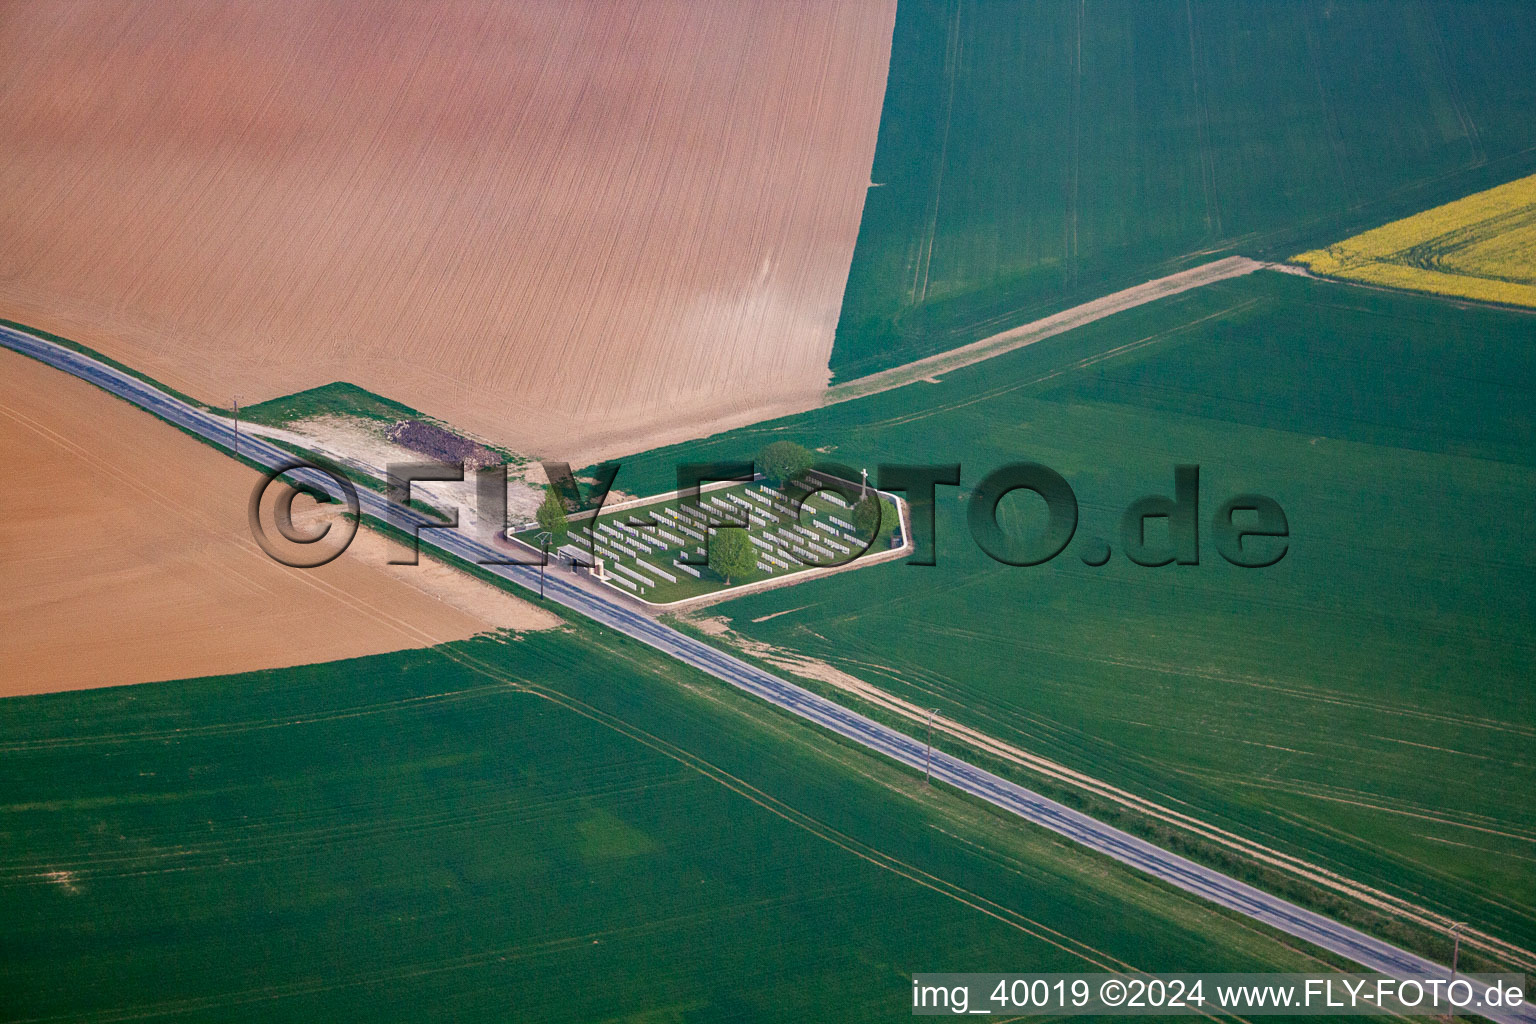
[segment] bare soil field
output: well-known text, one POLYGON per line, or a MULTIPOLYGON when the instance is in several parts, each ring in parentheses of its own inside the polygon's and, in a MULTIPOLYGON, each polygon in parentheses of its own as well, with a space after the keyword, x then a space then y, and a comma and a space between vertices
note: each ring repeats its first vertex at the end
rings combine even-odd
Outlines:
POLYGON ((126 2, 38 2, 0 7, 0 315, 75 339, 208 403, 255 402, 336 380, 348 380, 514 450, 582 463, 813 404, 821 390, 872 163, 894 18, 895 0, 822 0, 818 3, 564 0, 508 4, 126 2))
POLYGON ((302 664, 433 644, 496 628, 530 629, 553 625, 555 617, 445 566, 387 567, 391 544, 365 529, 344 556, 317 570, 288 569, 269 559, 250 538, 245 507, 257 474, 86 383, 0 349, 0 623, 0 697, 302 664))

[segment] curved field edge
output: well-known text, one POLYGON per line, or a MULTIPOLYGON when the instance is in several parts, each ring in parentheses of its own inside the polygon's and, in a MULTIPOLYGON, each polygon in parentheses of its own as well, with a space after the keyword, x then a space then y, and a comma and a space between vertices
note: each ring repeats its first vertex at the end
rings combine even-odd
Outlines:
MULTIPOLYGON (((239 422, 281 427, 315 417, 334 416, 361 420, 416 419, 447 428, 409 407, 346 382, 336 382, 239 409, 239 422)), ((145 383, 194 408, 229 419, 232 443, 236 410, 198 402, 145 373, 117 361, 81 343, 26 324, 0 319, 0 325, 50 342, 93 359, 145 383)), ((346 476, 356 484, 383 494, 386 490, 385 480, 360 463, 347 464, 310 447, 282 437, 267 437, 267 442, 340 476, 346 476)), ((216 450, 261 473, 268 468, 222 444, 141 408, 142 412, 175 429, 191 439, 216 450)), ((529 460, 516 453, 487 446, 512 466, 525 465, 529 460)), ((444 515, 416 496, 409 501, 411 507, 430 515, 444 515)))
POLYGON ((539 1020, 593 1020, 622 1011, 665 1019, 782 1019, 788 1013, 876 1021, 906 1008, 912 971, 1027 963, 1034 969, 1326 970, 1330 965, 1252 925, 939 789, 622 638, 577 624, 515 641, 475 640, 419 651, 271 672, 6 701, 0 800, 0 906, 6 910, 7 1008, 13 1014, 345 1018, 450 1013, 457 1019, 503 1019, 508 1006, 539 1020))
MULTIPOLYGON (((1422 948, 1429 952, 1434 947, 1421 947, 1423 946, 1417 948, 1422 948)), ((1440 955, 1440 951, 1433 951, 1430 955, 1440 955)), ((1220 864, 1220 860, 1218 859, 1217 863, 1220 864)), ((1324 906, 1326 910, 1326 903, 1324 906)), ((1330 910, 1329 912, 1334 912, 1330 910)))
POLYGON ((389 566, 390 546, 365 538, 345 557, 307 573, 271 560, 252 542, 246 509, 260 476, 85 381, 0 345, 0 489, 5 493, 6 513, 0 525, 0 575, 7 583, 1 603, 0 696, 159 680, 307 663, 440 643, 515 623, 516 610, 530 607, 449 572, 427 568, 411 576, 389 566))

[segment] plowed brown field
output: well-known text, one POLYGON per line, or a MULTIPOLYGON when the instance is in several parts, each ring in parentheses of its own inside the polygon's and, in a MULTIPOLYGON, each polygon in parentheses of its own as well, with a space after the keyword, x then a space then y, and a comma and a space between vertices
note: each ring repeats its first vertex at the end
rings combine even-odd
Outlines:
POLYGON ((37 0, 0 8, 0 315, 69 336, 218 406, 239 392, 249 403, 335 380, 349 380, 522 452, 586 461, 812 404, 827 378, 826 365, 873 159, 895 0, 655 0, 554 0, 513 3, 243 2, 99 0, 88 5, 37 0))
POLYGON ((250 538, 245 507, 257 474, 91 385, 0 348, 0 697, 318 662, 447 641, 496 627, 539 628, 556 622, 553 616, 449 569, 431 566, 386 568, 385 541, 365 530, 345 555, 319 570, 286 569, 263 554, 250 538))

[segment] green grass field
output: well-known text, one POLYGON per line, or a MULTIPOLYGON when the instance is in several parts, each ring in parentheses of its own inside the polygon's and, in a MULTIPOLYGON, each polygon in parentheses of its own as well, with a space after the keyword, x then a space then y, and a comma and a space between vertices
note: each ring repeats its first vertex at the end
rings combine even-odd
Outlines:
POLYGON ((1536 500, 1536 317, 1263 272, 1149 305, 946 377, 630 460, 615 482, 630 491, 666 478, 676 461, 738 458, 779 437, 837 443, 833 457, 859 467, 884 461, 962 463, 962 487, 939 490, 937 567, 885 566, 717 606, 747 637, 802 652, 1023 747, 1527 944, 1536 944, 1536 698, 1531 689, 1536 613, 1536 552, 1529 543, 1536 500), (982 556, 967 533, 964 498, 986 472, 1016 460, 1039 460, 1071 481, 1081 507, 1077 541, 1048 566, 1012 569, 982 556), (1151 569, 1130 564, 1119 550, 1118 516, 1139 495, 1172 493, 1175 464, 1201 465, 1202 564, 1151 569), (1289 514, 1290 554, 1269 570, 1236 569, 1215 554, 1207 519, 1223 499, 1248 490, 1273 497, 1289 514), (1104 536, 1117 552, 1102 569, 1077 558, 1079 542, 1104 536))
POLYGON ((1313 961, 1285 944, 1043 833, 922 785, 920 778, 841 744, 628 641, 579 625, 510 642, 482 639, 427 650, 296 669, 0 702, 0 949, 0 1016, 5 1019, 516 1020, 565 1021, 886 1020, 905 1015, 910 973, 917 970, 1076 969, 1121 962, 1147 969, 1303 969, 1313 961))
POLYGON ((364 419, 393 422, 397 420, 424 419, 423 414, 401 403, 379 396, 356 385, 343 382, 329 384, 273 399, 243 408, 241 412, 242 419, 271 426, 284 426, 303 419, 328 415, 340 415, 364 419))
POLYGON ((1091 298, 1234 250, 1255 257, 1283 258, 1536 170, 1536 76, 1536 8, 1516 0, 1446 0, 1393 4, 1372 0, 1318 0, 1258 5, 1234 0, 901 0, 876 157, 832 358, 836 379, 845 380, 963 344, 1091 298))

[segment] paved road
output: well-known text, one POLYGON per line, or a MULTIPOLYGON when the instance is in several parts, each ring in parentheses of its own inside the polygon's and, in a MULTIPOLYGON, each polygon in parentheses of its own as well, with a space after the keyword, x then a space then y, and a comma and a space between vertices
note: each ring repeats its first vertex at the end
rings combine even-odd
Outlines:
MULTIPOLYGON (((1371 970, 1398 976, 1450 977, 1445 968, 1148 843, 950 755, 935 750, 931 758, 934 777, 1175 886, 1343 956, 1371 970)), ((546 596, 594 620, 906 765, 921 769, 925 759, 925 744, 685 635, 633 609, 574 584, 561 573, 549 573, 545 581, 546 596)), ((168 420, 224 446, 232 446, 232 430, 225 420, 197 409, 125 373, 76 352, 0 325, 0 343, 89 381, 168 420)), ((463 534, 445 530, 425 530, 421 542, 473 562, 499 557, 488 546, 463 534)), ((240 439, 240 454, 269 467, 291 463, 293 455, 248 435, 240 439)), ((539 587, 537 570, 522 566, 486 565, 486 569, 533 591, 539 587)), ((1536 1009, 1525 1007, 1484 1014, 1502 1024, 1536 1024, 1536 1009)), ((386 502, 374 491, 358 489, 363 511, 383 519, 386 502)))

